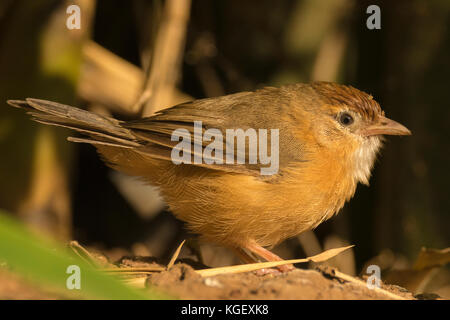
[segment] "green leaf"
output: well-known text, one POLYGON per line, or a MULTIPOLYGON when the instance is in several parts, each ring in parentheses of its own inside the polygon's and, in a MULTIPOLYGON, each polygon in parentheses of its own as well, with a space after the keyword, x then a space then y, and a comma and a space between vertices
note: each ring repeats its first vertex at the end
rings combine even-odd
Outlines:
POLYGON ((73 257, 58 243, 34 234, 0 210, 0 261, 6 262, 13 272, 17 272, 38 285, 57 290, 67 297, 71 297, 91 299, 165 299, 169 297, 151 290, 147 291, 135 289, 122 283, 117 279, 107 275, 95 269, 79 258, 73 257), (80 289, 69 290, 66 284, 68 279, 75 273, 71 272, 67 273, 69 266, 78 266, 80 271, 80 289))

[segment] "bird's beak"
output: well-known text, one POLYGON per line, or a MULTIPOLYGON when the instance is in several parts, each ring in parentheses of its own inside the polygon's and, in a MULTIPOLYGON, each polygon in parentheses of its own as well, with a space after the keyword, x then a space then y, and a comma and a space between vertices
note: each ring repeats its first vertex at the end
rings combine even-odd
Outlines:
POLYGON ((362 131, 365 136, 380 135, 411 135, 411 131, 401 124, 397 122, 383 116, 380 116, 378 120, 375 124, 369 126, 362 131))

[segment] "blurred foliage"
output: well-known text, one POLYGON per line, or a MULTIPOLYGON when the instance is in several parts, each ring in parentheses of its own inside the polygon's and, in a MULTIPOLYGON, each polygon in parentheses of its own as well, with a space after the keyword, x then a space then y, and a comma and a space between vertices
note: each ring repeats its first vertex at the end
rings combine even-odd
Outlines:
MULTIPOLYGON (((88 34, 81 32, 69 33, 67 29, 58 27, 65 24, 66 15, 65 10, 65 1, 45 0, 40 2, 30 1, 19 1, 2 3, 2 18, 0 22, 0 99, 4 101, 11 98, 42 97, 67 103, 75 103, 77 80, 80 72, 81 54, 81 45, 88 34)), ((8 183, 0 183, 0 203, 2 208, 15 212, 30 225, 42 230, 46 230, 61 239, 69 239, 71 232, 71 215, 68 179, 72 146, 67 144, 62 130, 40 126, 30 122, 27 116, 18 112, 13 112, 3 104, 0 113, 0 147, 3 151, 0 172, 0 180, 8 183)))
POLYGON ((17 222, 6 216, 5 212, 0 211, 0 260, 2 264, 6 263, 7 269, 18 272, 28 280, 54 292, 58 292, 63 296, 69 298, 106 299, 166 299, 169 297, 152 291, 145 292, 126 286, 116 279, 99 272, 77 257, 69 255, 59 244, 32 234, 17 222), (66 282, 73 272, 67 272, 68 267, 76 264, 80 269, 80 289, 68 290, 66 282))

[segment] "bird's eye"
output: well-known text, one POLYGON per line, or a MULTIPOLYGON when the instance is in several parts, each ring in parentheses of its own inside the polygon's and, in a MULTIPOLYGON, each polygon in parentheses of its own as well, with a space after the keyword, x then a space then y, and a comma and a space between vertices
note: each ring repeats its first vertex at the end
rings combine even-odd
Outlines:
POLYGON ((353 117, 348 113, 346 112, 344 112, 340 114, 338 118, 339 121, 342 125, 347 126, 351 125, 354 121, 353 117))

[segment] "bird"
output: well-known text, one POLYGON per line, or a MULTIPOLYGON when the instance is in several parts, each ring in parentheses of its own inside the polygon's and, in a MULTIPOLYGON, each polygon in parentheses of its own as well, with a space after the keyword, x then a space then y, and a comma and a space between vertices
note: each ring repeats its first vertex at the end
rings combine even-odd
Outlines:
MULTIPOLYGON (((69 128, 79 132, 82 136, 68 137, 69 141, 92 144, 107 165, 126 174, 139 177, 159 189, 171 212, 179 219, 185 222, 190 231, 199 235, 201 240, 214 243, 232 249, 245 264, 262 260, 279 261, 284 260, 270 250, 282 241, 313 229, 339 212, 347 201, 352 198, 359 183, 367 185, 377 156, 382 146, 385 135, 410 135, 411 131, 401 124, 388 118, 372 96, 351 86, 329 82, 293 83, 278 87, 268 87, 216 97, 195 100, 164 109, 149 117, 124 121, 55 102, 31 98, 6 101, 12 106, 24 109, 39 123, 69 128), (194 131, 199 122, 202 133, 211 132, 225 135, 225 130, 277 130, 277 135, 265 139, 277 146, 277 170, 271 174, 262 174, 262 169, 267 168, 267 163, 248 161, 251 154, 250 140, 245 142, 244 151, 248 151, 242 162, 213 161, 218 159, 205 151, 210 141, 196 138, 194 131), (173 160, 174 151, 180 151, 179 138, 174 140, 174 131, 185 136, 184 160, 192 160, 196 155, 207 156, 201 161, 187 161, 177 164, 173 160)), ((216 144, 215 155, 226 155, 238 149, 225 138, 216 144)), ((292 265, 278 266, 279 271, 286 272, 293 269, 292 265)))

